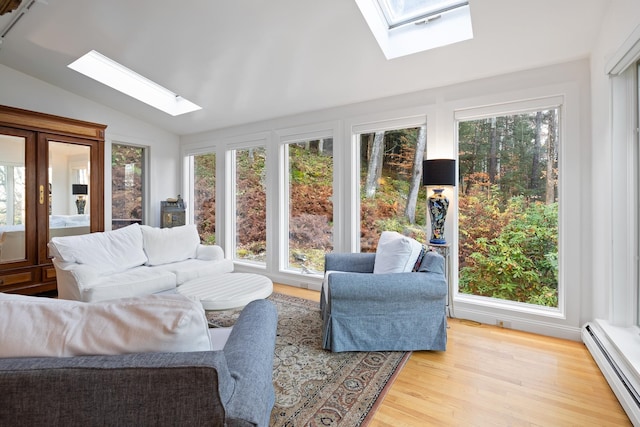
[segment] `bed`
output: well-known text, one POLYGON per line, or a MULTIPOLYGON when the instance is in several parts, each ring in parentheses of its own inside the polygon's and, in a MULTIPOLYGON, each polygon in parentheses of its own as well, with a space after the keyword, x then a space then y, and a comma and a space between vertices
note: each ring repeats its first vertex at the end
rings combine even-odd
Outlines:
MULTIPOLYGON (((24 224, 19 225, 14 225, 0 226, 0 262, 12 261, 25 259, 25 241, 24 224)), ((90 215, 81 214, 79 215, 50 215, 49 220, 49 238, 63 236, 86 234, 90 232, 90 215)))

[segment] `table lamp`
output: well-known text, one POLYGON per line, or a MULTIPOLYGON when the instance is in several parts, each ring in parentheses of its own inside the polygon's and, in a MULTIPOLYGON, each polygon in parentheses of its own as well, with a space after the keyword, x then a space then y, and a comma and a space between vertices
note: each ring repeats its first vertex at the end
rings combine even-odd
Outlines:
POLYGON ((86 201, 84 197, 88 194, 88 185, 84 184, 72 184, 72 194, 78 196, 75 202, 77 209, 77 214, 84 214, 85 204, 86 206, 86 201))
POLYGON ((428 197, 428 206, 431 222, 431 234, 430 243, 435 244, 446 244, 444 233, 445 220, 449 204, 447 197, 443 194, 444 186, 455 186, 456 181, 455 170, 455 160, 451 159, 432 159, 423 161, 423 186, 433 186, 433 194, 428 197))

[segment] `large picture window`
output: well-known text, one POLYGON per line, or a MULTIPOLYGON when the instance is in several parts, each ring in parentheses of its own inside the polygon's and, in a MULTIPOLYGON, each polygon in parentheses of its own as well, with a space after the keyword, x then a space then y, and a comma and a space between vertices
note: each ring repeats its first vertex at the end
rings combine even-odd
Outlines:
POLYGON ((458 209, 459 242, 458 247, 459 293, 556 308, 559 300, 558 266, 558 156, 560 144, 559 135, 559 107, 513 114, 493 115, 477 119, 460 121, 458 127, 459 170, 458 209))
POLYGON ((235 259, 254 262, 265 263, 267 254, 266 223, 266 147, 255 147, 254 148, 238 149, 233 151, 235 175, 234 183, 235 191, 235 259))
POLYGON ((299 271, 303 274, 321 274, 324 270, 324 255, 333 250, 333 138, 324 138, 291 143, 286 144, 287 181, 288 201, 288 255, 285 268, 299 271))
POLYGON ((193 210, 194 222, 196 225, 200 236, 202 244, 216 244, 216 153, 206 153, 192 156, 193 178, 193 210))

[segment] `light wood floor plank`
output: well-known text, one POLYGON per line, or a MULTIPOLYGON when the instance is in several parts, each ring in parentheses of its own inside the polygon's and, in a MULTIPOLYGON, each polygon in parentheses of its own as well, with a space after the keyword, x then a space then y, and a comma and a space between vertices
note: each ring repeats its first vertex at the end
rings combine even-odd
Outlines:
MULTIPOLYGON (((414 352, 390 389, 368 427, 463 426, 582 426, 631 426, 629 420, 583 343, 548 337, 456 319, 449 319, 448 343, 446 352, 414 352)), ((274 291, 318 301, 320 294, 315 291, 275 284, 274 291)))

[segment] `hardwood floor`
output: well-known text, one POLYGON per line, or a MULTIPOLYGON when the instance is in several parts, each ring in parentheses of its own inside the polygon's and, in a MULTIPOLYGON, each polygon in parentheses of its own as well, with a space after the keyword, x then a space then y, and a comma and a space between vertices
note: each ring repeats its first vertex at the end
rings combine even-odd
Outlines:
MULTIPOLYGON (((631 426, 629 420, 585 346, 579 342, 553 338, 456 319, 449 319, 447 352, 414 352, 388 392, 369 425, 371 427, 440 426, 631 426)), ((274 291, 319 301, 319 292, 282 285, 274 285, 274 291)))

